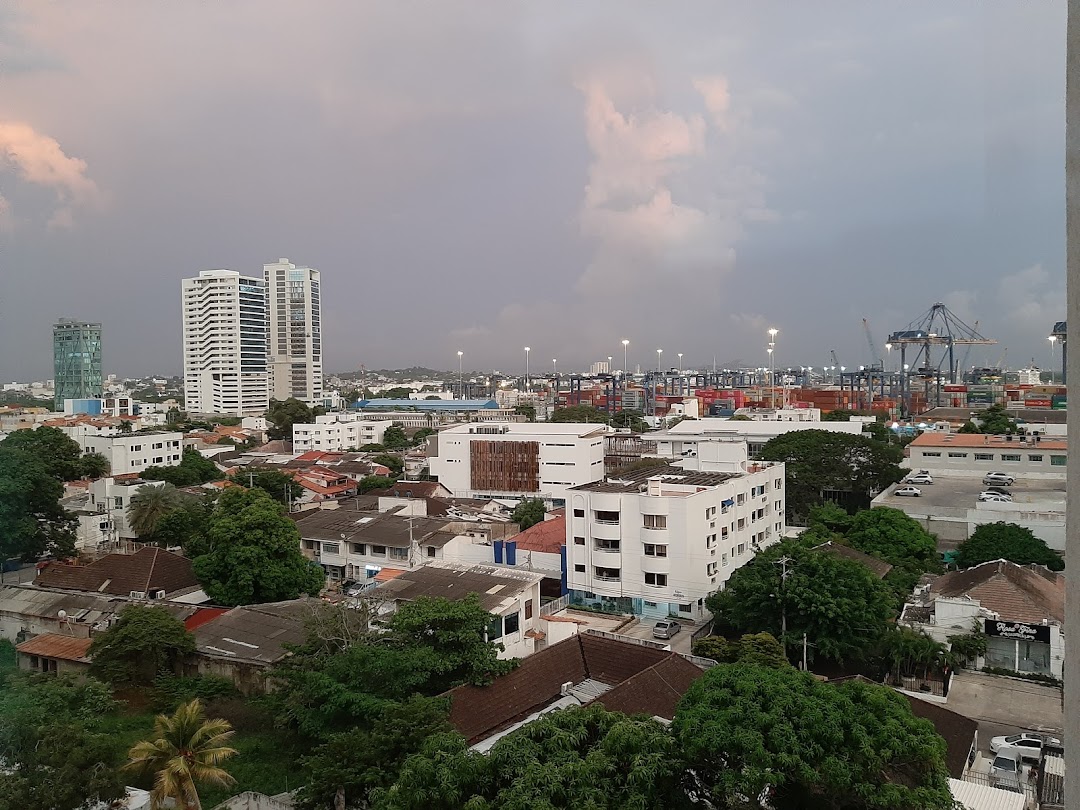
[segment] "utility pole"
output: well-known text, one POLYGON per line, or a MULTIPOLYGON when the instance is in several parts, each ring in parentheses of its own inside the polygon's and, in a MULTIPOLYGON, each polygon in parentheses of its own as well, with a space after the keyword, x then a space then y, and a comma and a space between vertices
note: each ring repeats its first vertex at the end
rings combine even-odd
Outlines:
POLYGON ((781 603, 781 643, 784 649, 786 656, 787 643, 786 636, 787 632, 786 609, 786 605, 783 597, 786 581, 790 573, 788 566, 795 561, 786 555, 775 562, 776 565, 780 565, 782 570, 780 591, 778 595, 781 603))
POLYGON ((804 631, 803 638, 803 649, 802 668, 804 672, 808 671, 807 658, 807 650, 808 644, 807 635, 804 631))

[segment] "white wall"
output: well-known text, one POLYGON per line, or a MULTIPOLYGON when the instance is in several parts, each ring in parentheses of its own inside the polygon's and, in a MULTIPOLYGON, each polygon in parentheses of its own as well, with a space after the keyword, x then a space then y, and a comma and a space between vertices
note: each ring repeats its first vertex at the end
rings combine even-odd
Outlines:
POLYGON ((391 426, 392 422, 366 420, 356 414, 327 414, 316 418, 316 423, 298 423, 293 425, 293 452, 301 453, 311 451, 339 451, 359 448, 367 444, 382 443, 387 428, 391 426))
POLYGON ((107 436, 85 436, 76 439, 85 453, 96 452, 105 456, 110 461, 110 471, 112 475, 139 473, 151 466, 177 466, 181 459, 183 434, 178 432, 154 433, 107 436))
POLYGON ((979 477, 990 471, 1002 471, 1018 479, 1022 477, 1050 480, 1065 478, 1067 451, 1059 446, 1060 440, 1048 440, 1037 443, 1016 441, 1002 444, 997 442, 982 446, 949 445, 945 443, 928 446, 908 445, 909 455, 902 465, 912 469, 925 469, 933 473, 979 477), (1019 460, 1003 460, 1005 456, 1015 457, 1019 460))

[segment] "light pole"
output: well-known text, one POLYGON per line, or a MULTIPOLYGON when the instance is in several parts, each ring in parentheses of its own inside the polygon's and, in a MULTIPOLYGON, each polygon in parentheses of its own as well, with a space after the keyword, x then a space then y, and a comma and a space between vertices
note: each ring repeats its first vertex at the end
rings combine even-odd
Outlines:
POLYGON ((463 351, 459 350, 457 354, 459 362, 459 395, 461 399, 464 399, 463 379, 463 369, 462 365, 463 351))
POLYGON ((527 392, 529 389, 529 354, 531 350, 529 346, 524 346, 525 356, 525 363, 526 367, 525 372, 525 385, 527 392))
POLYGON ((609 374, 613 374, 612 364, 612 360, 613 360, 612 356, 608 356, 607 358, 608 362, 608 370, 607 370, 609 374))
POLYGON ((556 380, 556 388, 557 386, 558 375, 557 368, 557 358, 552 358, 553 366, 553 374, 556 380))
POLYGON ((679 362, 679 372, 681 376, 683 372, 683 367, 682 363, 683 353, 679 352, 677 356, 678 356, 679 362))
POLYGON ((627 339, 623 339, 621 342, 623 346, 624 351, 624 355, 623 374, 625 378, 627 371, 627 348, 630 341, 627 339))
POLYGON ((1055 343, 1057 339, 1057 335, 1051 335, 1047 338, 1050 344, 1050 374, 1049 381, 1052 385, 1053 381, 1054 352, 1055 343))
POLYGON ((661 368, 661 358, 663 349, 659 348, 657 349, 658 359, 658 366, 657 368, 658 374, 662 373, 661 368))
POLYGON ((892 346, 891 342, 884 344, 887 351, 887 360, 889 368, 885 370, 891 370, 891 352, 892 346))
POLYGON ((775 409, 775 392, 774 353, 776 338, 779 330, 775 328, 771 328, 767 331, 770 337, 768 352, 770 360, 770 375, 769 379, 770 391, 770 399, 771 407, 775 409))

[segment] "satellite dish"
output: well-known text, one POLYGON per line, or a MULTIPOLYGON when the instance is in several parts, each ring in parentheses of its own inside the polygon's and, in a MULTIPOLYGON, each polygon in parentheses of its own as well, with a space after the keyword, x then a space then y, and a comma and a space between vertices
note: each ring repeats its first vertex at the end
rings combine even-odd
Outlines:
POLYGON ((67 611, 60 609, 57 614, 59 620, 62 621, 66 620, 67 616, 67 611))

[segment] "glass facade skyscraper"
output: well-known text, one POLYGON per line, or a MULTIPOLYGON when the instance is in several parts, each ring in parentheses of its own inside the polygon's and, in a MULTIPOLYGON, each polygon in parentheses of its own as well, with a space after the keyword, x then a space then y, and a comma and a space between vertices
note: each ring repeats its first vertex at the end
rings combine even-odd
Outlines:
POLYGON ((53 327, 54 379, 54 409, 63 412, 65 399, 81 399, 101 397, 103 389, 101 324, 81 322, 69 319, 60 319, 53 327))

